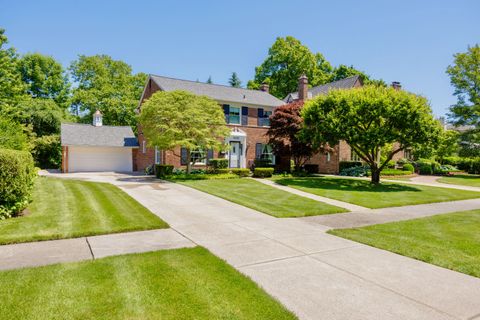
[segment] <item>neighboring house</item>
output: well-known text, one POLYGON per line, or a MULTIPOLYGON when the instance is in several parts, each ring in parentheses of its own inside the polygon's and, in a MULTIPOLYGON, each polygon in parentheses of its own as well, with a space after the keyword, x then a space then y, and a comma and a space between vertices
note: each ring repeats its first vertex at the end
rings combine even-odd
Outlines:
MULTIPOLYGON (((363 83, 360 76, 356 75, 344 79, 310 88, 308 86, 308 79, 304 74, 299 78, 298 91, 288 94, 284 101, 288 103, 301 100, 305 101, 319 95, 326 94, 333 89, 350 89, 362 87, 363 83)), ((322 153, 317 153, 305 164, 319 167, 314 170, 320 173, 326 173, 335 174, 339 173, 339 163, 342 161, 361 161, 361 160, 345 141, 340 141, 340 143, 332 148, 332 150, 322 153)), ((395 155, 393 160, 397 160, 406 156, 410 157, 408 153, 400 152, 395 155)), ((400 82, 393 82, 391 86, 400 91, 401 87, 400 82)))
MULTIPOLYGON (((194 94, 207 96, 217 101, 219 105, 224 111, 227 125, 231 130, 230 136, 226 137, 225 141, 230 147, 228 151, 220 154, 211 150, 198 150, 191 155, 201 160, 196 163, 195 167, 204 167, 208 159, 220 157, 229 159, 229 168, 248 168, 252 166, 256 158, 269 158, 274 164, 275 158, 272 153, 271 148, 267 143, 266 133, 269 126, 269 117, 275 108, 285 103, 268 93, 268 85, 264 84, 259 90, 254 90, 171 78, 159 76, 150 75, 145 86, 138 108, 141 113, 141 104, 153 94, 158 91, 165 91, 184 90, 194 94)), ((140 147, 136 158, 138 170, 142 170, 153 164, 171 164, 178 168, 185 166, 187 162, 185 149, 179 146, 173 150, 160 150, 156 148, 149 148, 142 131, 141 126, 138 126, 138 139, 140 147)))
POLYGON ((134 159, 138 146, 137 140, 130 126, 102 126, 102 114, 97 110, 93 117, 93 124, 62 123, 61 128, 62 162, 62 172, 77 172, 102 171, 131 172, 137 169, 134 167, 135 161, 134 159))

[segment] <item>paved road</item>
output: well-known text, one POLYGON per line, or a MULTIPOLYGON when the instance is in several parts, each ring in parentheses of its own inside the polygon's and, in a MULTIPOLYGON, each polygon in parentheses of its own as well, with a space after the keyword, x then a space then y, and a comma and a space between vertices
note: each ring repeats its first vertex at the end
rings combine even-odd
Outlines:
MULTIPOLYGON (((109 182, 114 183, 171 225, 171 232, 176 232, 183 245, 202 245, 250 277, 302 319, 469 319, 480 318, 480 279, 469 276, 324 233, 329 227, 299 219, 278 219, 181 185, 124 175, 72 174, 62 176, 109 182)), ((116 247, 115 242, 108 241, 93 251, 105 254, 116 247)), ((156 249, 154 240, 150 250, 156 249)), ((121 248, 119 253, 130 252, 121 248)), ((81 239, 61 241, 83 241, 81 239)), ((89 255, 84 250, 80 254, 89 255)))

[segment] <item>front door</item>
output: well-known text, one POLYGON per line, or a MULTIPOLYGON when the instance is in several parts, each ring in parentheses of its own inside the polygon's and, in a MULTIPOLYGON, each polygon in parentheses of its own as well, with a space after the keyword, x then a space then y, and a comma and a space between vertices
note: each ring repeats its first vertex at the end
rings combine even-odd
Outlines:
POLYGON ((232 168, 240 168, 241 147, 241 146, 240 142, 236 141, 231 141, 230 143, 229 162, 229 167, 232 168))

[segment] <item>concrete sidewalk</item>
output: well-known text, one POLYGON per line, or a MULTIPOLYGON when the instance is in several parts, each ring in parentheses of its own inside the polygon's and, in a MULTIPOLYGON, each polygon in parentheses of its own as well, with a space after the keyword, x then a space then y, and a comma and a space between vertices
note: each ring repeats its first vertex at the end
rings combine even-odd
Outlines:
POLYGON ((18 268, 39 266, 51 264, 95 259, 114 255, 152 251, 164 249, 170 249, 195 246, 195 244, 171 229, 160 229, 154 230, 124 233, 68 239, 34 242, 0 246, 0 270, 4 270, 18 268))
POLYGON ((301 219, 316 223, 333 228, 351 228, 391 222, 409 220, 436 215, 462 211, 467 211, 476 209, 480 209, 480 199, 470 199, 466 200, 454 201, 426 204, 397 207, 374 209, 362 212, 353 212, 346 214, 335 214, 306 217, 301 219))
POLYGON ((330 235, 324 232, 330 228, 308 220, 291 218, 279 219, 181 185, 137 177, 122 175, 71 174, 62 176, 110 182, 118 186, 168 223, 172 229, 191 241, 182 240, 183 245, 200 244, 251 278, 302 319, 472 319, 480 317, 480 279, 330 235))

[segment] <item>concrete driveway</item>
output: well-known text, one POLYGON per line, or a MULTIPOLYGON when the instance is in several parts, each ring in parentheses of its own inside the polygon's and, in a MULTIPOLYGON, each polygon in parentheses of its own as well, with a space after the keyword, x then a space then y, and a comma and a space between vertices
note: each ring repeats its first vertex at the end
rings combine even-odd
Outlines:
POLYGON ((303 319, 480 319, 480 279, 330 235, 324 232, 330 227, 300 219, 278 219, 181 185, 135 176, 112 174, 68 174, 61 177, 77 178, 114 183, 168 223, 176 231, 198 245, 202 245, 254 280, 270 294, 303 319))

